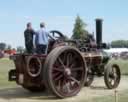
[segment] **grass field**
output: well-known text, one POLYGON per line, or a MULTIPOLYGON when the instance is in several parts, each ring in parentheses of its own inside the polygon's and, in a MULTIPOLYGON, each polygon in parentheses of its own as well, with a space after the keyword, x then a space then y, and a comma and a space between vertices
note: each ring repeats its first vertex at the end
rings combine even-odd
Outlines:
POLYGON ((113 59, 108 62, 113 63, 115 63, 119 65, 121 70, 121 73, 125 75, 128 75, 128 60, 124 60, 120 59, 116 60, 113 59))
POLYGON ((13 68, 14 68, 14 65, 12 61, 7 58, 2 58, 4 59, 0 59, 0 88, 7 87, 15 87, 16 86, 15 82, 9 82, 8 79, 8 71, 13 68))
MULTIPOLYGON (((0 89, 6 88, 10 88, 17 87, 17 84, 14 82, 9 82, 8 79, 8 72, 9 70, 14 68, 14 65, 12 61, 7 58, 2 58, 4 59, 0 59, 0 89)), ((122 74, 128 75, 128 60, 124 60, 118 59, 120 60, 111 60, 110 63, 116 63, 120 66, 122 74)), ((105 96, 93 98, 92 99, 87 101, 88 102, 114 102, 114 96, 111 95, 110 97, 109 95, 107 96, 103 97, 105 96)), ((124 90, 126 91, 119 93, 118 98, 118 102, 128 102, 128 90, 124 90)), ((85 100, 83 101, 78 101, 81 102, 85 102, 85 100)))
MULTIPOLYGON (((93 98, 92 100, 88 100, 88 102, 115 102, 115 97, 113 92, 113 95, 104 96, 104 97, 93 98)), ((117 94, 117 99, 116 97, 117 102, 128 102, 128 90, 125 91, 117 94)))
MULTIPOLYGON (((0 88, 3 87, 9 87, 16 86, 15 82, 9 82, 8 79, 8 71, 11 69, 15 68, 13 62, 14 61, 12 61, 7 58, 2 58, 4 59, 0 59, 0 82, 1 80, 0 84, 0 88)), ((128 75, 128 60, 124 60, 118 59, 120 60, 111 60, 110 63, 116 63, 120 66, 122 74, 124 74, 128 75)))

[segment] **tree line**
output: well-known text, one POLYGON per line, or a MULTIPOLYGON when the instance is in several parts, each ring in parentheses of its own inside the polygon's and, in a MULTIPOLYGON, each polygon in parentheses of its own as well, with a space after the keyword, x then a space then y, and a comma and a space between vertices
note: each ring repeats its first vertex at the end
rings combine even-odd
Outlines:
POLYGON ((16 50, 18 52, 23 52, 25 49, 21 46, 17 46, 17 48, 14 48, 10 45, 3 42, 0 42, 0 49, 1 51, 8 50, 16 50))
POLYGON ((116 40, 111 42, 111 47, 114 48, 128 48, 128 40, 116 40))

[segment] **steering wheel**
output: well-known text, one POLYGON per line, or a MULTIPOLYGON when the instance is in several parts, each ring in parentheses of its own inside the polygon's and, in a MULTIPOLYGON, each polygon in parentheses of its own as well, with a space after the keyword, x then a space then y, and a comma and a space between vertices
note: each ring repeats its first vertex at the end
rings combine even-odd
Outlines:
POLYGON ((53 31, 50 31, 50 36, 54 38, 56 40, 61 39, 65 39, 64 33, 63 35, 60 31, 55 30, 51 30, 53 31))

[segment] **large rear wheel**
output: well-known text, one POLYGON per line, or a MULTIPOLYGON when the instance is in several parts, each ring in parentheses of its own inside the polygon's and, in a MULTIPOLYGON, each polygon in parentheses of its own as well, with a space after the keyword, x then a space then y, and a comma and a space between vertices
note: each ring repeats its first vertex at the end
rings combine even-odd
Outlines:
POLYGON ((83 86, 85 82, 86 76, 86 64, 83 57, 82 56, 78 50, 72 47, 66 46, 62 46, 54 49, 48 56, 44 65, 43 78, 44 78, 45 86, 53 92, 56 96, 61 98, 70 97, 75 95, 79 93, 79 92, 83 86))

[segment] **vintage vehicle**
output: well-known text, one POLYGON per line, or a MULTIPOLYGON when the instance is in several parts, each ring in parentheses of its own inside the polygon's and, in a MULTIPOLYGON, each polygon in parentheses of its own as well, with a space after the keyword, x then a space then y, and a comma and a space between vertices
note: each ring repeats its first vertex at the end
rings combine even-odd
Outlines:
POLYGON ((43 55, 35 54, 25 54, 27 53, 20 54, 16 54, 10 57, 14 62, 15 66, 15 69, 10 70, 9 73, 9 80, 12 81, 16 81, 16 83, 20 85, 24 88, 30 91, 35 92, 42 91, 45 89, 49 90, 56 96, 60 98, 64 98, 74 96, 78 94, 84 85, 85 86, 90 86, 93 81, 95 75, 100 77, 104 76, 105 83, 108 88, 111 89, 116 88, 119 84, 121 75, 119 66, 116 64, 108 65, 108 62, 110 58, 107 53, 103 52, 103 48, 106 48, 106 44, 102 43, 102 20, 97 18, 96 23, 96 42, 92 35, 89 35, 87 39, 83 40, 78 39, 76 40, 67 40, 63 34, 61 32, 57 31, 51 31, 51 35, 56 39, 50 39, 48 47, 47 54, 41 54, 43 55))

